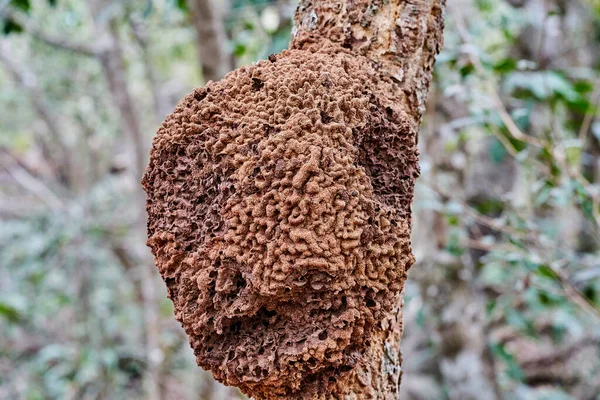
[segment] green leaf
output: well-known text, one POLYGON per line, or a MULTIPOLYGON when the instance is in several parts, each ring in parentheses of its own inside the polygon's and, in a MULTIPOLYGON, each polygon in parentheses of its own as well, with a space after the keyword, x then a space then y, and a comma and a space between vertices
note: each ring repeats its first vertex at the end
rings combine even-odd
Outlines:
POLYGON ((555 280, 558 278, 556 273, 552 268, 547 265, 542 265, 537 268, 537 269, 536 273, 541 276, 555 280))
POLYGON ((31 5, 29 0, 12 0, 11 3, 12 4, 16 7, 26 12, 29 12, 31 8, 31 5))
MULTIPOLYGON (((490 198, 474 203, 474 208, 480 213, 486 215, 497 215, 502 213, 505 207, 505 204, 502 200, 490 198)), ((500 145, 500 149, 504 149, 504 147, 500 145)), ((496 143, 500 143, 497 140, 496 143)))
POLYGON ((486 305, 485 310, 486 308, 486 315, 488 318, 491 317, 491 316, 496 308, 497 301, 494 299, 487 301, 486 305))
POLYGON ((490 12, 494 10, 494 5, 492 1, 488 0, 476 0, 476 4, 480 11, 485 13, 486 12, 490 12))
POLYGON ((142 13, 143 18, 145 19, 149 17, 153 9, 153 2, 152 0, 148 0, 144 9, 142 13))
POLYGON ((506 90, 522 97, 527 97, 527 93, 539 100, 546 101, 554 99, 562 99, 570 103, 576 103, 581 100, 581 96, 575 89, 572 83, 561 74, 554 71, 533 72, 529 71, 525 72, 514 72, 506 79, 505 84, 506 90))
POLYGON ((176 7, 183 11, 187 12, 189 10, 187 4, 186 0, 175 0, 175 3, 176 7))
POLYGON ((507 374, 510 378, 514 380, 521 381, 524 379, 524 375, 522 371, 512 354, 508 353, 503 344, 496 343, 491 345, 492 353, 495 357, 505 362, 507 366, 507 374))
POLYGON ((23 27, 12 19, 8 19, 4 21, 4 24, 2 28, 2 31, 4 35, 8 35, 12 33, 18 33, 23 32, 23 27))
POLYGON ((523 333, 531 337, 537 337, 538 333, 533 325, 533 321, 521 312, 511 307, 507 307, 504 311, 507 323, 511 326, 517 329, 523 333))
POLYGON ((517 61, 513 58, 505 58, 496 63, 493 67, 495 72, 499 73, 500 74, 504 74, 515 71, 517 69, 518 65, 517 61))
POLYGON ((245 45, 239 42, 237 42, 234 44, 233 53, 236 57, 240 57, 246 53, 247 49, 245 45))
POLYGON ((468 63, 470 64, 463 65, 459 70, 461 77, 465 78, 469 76, 475 72, 475 68, 473 64, 472 63, 468 63))
POLYGON ((560 305, 563 301, 564 298, 553 294, 553 293, 543 290, 539 290, 536 292, 537 298, 537 299, 541 305, 545 306, 546 307, 551 307, 560 305))
POLYGON ((22 320, 22 316, 20 312, 16 307, 5 302, 0 302, 0 316, 7 320, 8 321, 14 323, 16 323, 22 320))
POLYGON ((593 286, 586 286, 583 290, 582 292, 585 297, 591 302, 595 304, 598 304, 599 298, 598 293, 593 286))

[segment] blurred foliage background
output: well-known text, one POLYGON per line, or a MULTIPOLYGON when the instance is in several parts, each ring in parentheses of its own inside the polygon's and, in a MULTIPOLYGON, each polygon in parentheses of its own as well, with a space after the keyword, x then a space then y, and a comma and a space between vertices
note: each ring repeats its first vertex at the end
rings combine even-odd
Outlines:
MULTIPOLYGON (((144 198, 139 181, 153 133, 181 97, 206 81, 287 47, 295 1, 245 0, 0 0, 0 399, 242 399, 237 391, 222 386, 197 367, 145 243, 144 198)), ((445 50, 439 57, 425 121, 420 136, 422 175, 417 187, 413 244, 417 259, 406 288, 402 399, 579 399, 600 400, 600 94, 600 3, 596 0, 448 0, 445 50)))

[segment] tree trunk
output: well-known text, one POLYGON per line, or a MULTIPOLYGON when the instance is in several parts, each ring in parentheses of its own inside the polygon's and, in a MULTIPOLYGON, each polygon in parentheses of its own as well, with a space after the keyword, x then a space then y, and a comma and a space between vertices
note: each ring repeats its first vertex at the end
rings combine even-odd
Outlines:
POLYGON ((199 365, 210 370, 217 379, 261 400, 300 399, 397 399, 401 374, 402 296, 406 272, 415 261, 410 245, 411 209, 415 180, 419 176, 417 138, 435 58, 442 44, 444 0, 304 1, 299 2, 291 49, 234 72, 221 81, 208 83, 183 99, 157 132, 142 184, 148 195, 148 240, 158 268, 168 288, 178 318, 189 337, 199 365))
POLYGON ((306 41, 312 39, 330 41, 380 64, 382 69, 400 83, 401 90, 397 93, 393 93, 409 114, 415 127, 419 127, 423 113, 436 55, 440 51, 443 41, 443 8, 446 0, 393 0, 327 1, 301 0, 295 18, 296 26, 293 31, 292 48, 301 48, 306 41))
POLYGON ((137 112, 135 108, 133 100, 127 86, 126 68, 120 41, 118 34, 113 26, 107 28, 107 40, 110 44, 107 46, 105 51, 100 55, 100 59, 114 103, 119 113, 123 133, 128 136, 132 143, 134 159, 133 168, 135 178, 140 177, 144 168, 145 160, 147 151, 137 112))
POLYGON ((227 48, 227 38, 222 18, 222 12, 223 2, 216 2, 213 0, 188 0, 188 5, 191 13, 192 21, 196 31, 200 62, 204 79, 207 82, 211 80, 215 81, 220 79, 233 68, 232 58, 227 48))
MULTIPOLYGON (((390 75, 399 83, 400 91, 390 94, 409 116, 415 132, 418 132, 424 111, 436 55, 440 51, 443 41, 443 8, 446 0, 394 0, 330 1, 301 0, 297 10, 291 48, 300 48, 313 41, 329 41, 380 64, 381 70, 390 75)), ((351 373, 351 378, 337 386, 329 399, 398 399, 400 382, 402 373, 400 344, 403 328, 402 319, 403 297, 402 292, 395 307, 384 320, 373 335, 370 348, 351 373)))

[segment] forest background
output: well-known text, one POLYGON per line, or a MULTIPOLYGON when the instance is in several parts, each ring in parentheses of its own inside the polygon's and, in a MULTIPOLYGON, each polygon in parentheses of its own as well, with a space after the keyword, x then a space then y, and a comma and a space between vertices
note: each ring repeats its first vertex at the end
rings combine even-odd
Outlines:
MULTIPOLYGON (((0 399, 183 399, 222 400, 243 398, 236 390, 223 387, 196 366, 185 335, 173 316, 173 309, 145 243, 144 198, 139 182, 153 133, 183 95, 236 67, 264 58, 287 47, 295 5, 294 0, 0 0, 0 399)), ((600 393, 600 0, 451 0, 447 1, 445 47, 439 56, 425 120, 419 138, 422 171, 414 207, 413 247, 417 258, 406 285, 402 393, 405 400, 454 399, 599 400, 600 393)))

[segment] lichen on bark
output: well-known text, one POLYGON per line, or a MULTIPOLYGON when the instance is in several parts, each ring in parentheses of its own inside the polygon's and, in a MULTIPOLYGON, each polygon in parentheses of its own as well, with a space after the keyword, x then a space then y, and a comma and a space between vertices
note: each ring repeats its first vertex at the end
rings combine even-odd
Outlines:
POLYGON ((234 385, 258 399, 342 399, 397 398, 400 374, 401 294, 407 271, 414 261, 410 245, 411 212, 414 184, 418 174, 417 133, 434 58, 441 43, 442 16, 440 1, 300 1, 291 49, 251 66, 241 68, 185 97, 157 132, 143 183, 148 196, 148 242, 175 306, 176 316, 189 336, 199 364, 224 383, 234 385))

